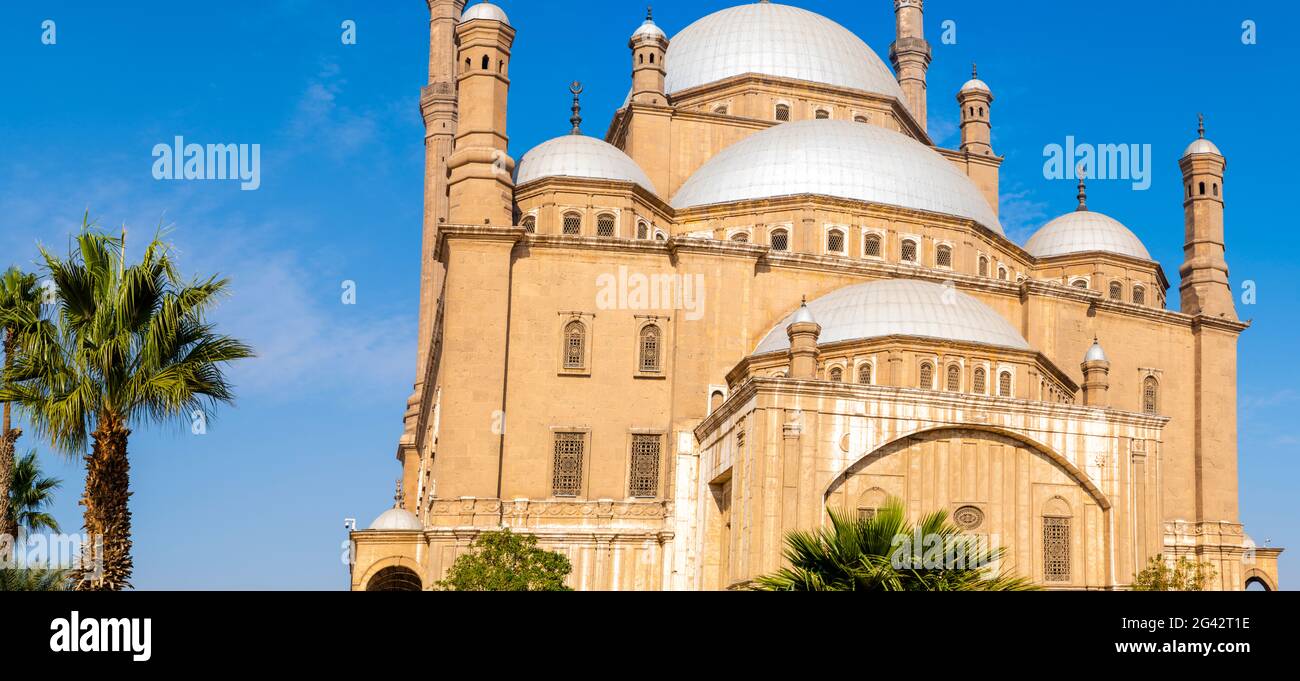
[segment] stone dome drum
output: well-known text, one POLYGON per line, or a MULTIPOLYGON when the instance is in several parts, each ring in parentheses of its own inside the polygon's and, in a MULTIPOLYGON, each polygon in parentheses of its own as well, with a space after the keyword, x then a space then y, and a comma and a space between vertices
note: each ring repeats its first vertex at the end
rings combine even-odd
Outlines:
POLYGON ((750 73, 795 79, 863 91, 904 100, 903 94, 892 72, 869 46, 850 31, 823 16, 795 7, 771 3, 754 3, 721 10, 693 23, 672 38, 666 57, 666 92, 672 94, 732 77, 750 73))
MULTIPOLYGON (((893 279, 849 286, 807 303, 808 310, 822 329, 817 343, 822 344, 895 335, 962 341, 1029 351, 1030 345, 1008 321, 995 311, 974 298, 953 288, 919 280, 893 279)), ((777 324, 758 345, 754 354, 786 350, 790 347, 787 328, 801 311, 796 311, 777 324)))
POLYGON ((1149 252, 1137 236, 1119 221, 1100 213, 1085 210, 1067 214, 1051 221, 1032 236, 1025 246, 1025 250, 1037 258, 1044 258, 1086 252, 1108 252, 1146 260, 1152 260, 1149 252))
POLYGON ((526 153, 517 166, 515 181, 519 185, 547 177, 566 177, 631 182, 655 194, 654 185, 635 161, 619 149, 601 140, 581 135, 568 135, 545 142, 526 153))
POLYGON ((753 135, 723 150, 698 170, 683 185, 670 202, 675 209, 803 194, 824 195, 950 215, 972 220, 1003 236, 1002 226, 982 193, 967 176, 930 148, 905 135, 876 126, 849 121, 809 120, 779 125, 753 135))

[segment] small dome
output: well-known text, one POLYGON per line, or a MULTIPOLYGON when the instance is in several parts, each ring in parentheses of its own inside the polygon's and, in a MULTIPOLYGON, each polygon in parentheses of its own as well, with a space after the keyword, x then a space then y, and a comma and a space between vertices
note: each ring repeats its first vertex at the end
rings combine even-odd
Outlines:
POLYGON ((907 136, 878 126, 835 120, 808 120, 778 125, 755 134, 721 151, 692 175, 671 200, 675 209, 803 194, 824 195, 950 215, 975 221, 1001 235, 1004 231, 983 194, 967 176, 932 149, 907 136))
POLYGON ((904 101, 903 93, 893 74, 876 53, 856 35, 834 21, 804 9, 762 1, 724 9, 695 21, 673 38, 666 56, 666 92, 671 94, 748 73, 788 78, 869 92, 904 101))
POLYGON ((1209 140, 1204 138, 1199 138, 1189 145, 1183 154, 1183 157, 1199 154, 1212 154, 1222 156, 1222 154, 1217 146, 1209 140))
POLYGON ((975 78, 966 82, 961 88, 961 92, 970 92, 979 91, 989 93, 991 94, 991 88, 983 81, 977 78, 975 78))
POLYGON ((790 322, 790 324, 803 323, 816 323, 816 320, 811 311, 805 302, 796 313, 790 322))
POLYGON ((1070 213, 1051 221, 1032 236, 1025 245, 1025 250, 1039 259, 1076 253, 1099 251, 1118 254, 1146 260, 1152 259, 1147 249, 1133 232, 1115 219, 1100 213, 1085 210, 1070 213))
POLYGON ((1108 361, 1103 349, 1098 341, 1095 340, 1085 357, 1083 362, 1102 361, 1108 361))
POLYGON ((423 531, 423 525, 419 519, 411 512, 398 508, 392 508, 380 515, 370 526, 369 530, 386 531, 423 531))
MULTIPOLYGON (((972 297, 953 288, 933 283, 906 279, 894 279, 867 283, 842 288, 807 304, 808 313, 816 318, 822 326, 819 344, 896 335, 963 341, 1024 350, 1030 349, 1028 342, 996 311, 972 297)), ((758 345, 754 354, 760 354, 788 349, 790 344, 786 329, 804 312, 801 308, 774 327, 758 345)))
POLYGON ((581 135, 568 135, 547 141, 526 153, 518 164, 516 171, 516 183, 520 185, 546 177, 569 177, 630 182, 641 186, 652 193, 656 193, 653 184, 636 162, 619 149, 601 140, 581 135))
POLYGON ((652 18, 647 18, 644 22, 632 35, 633 40, 646 36, 667 38, 665 32, 659 27, 655 23, 652 18))
POLYGON ((461 21, 466 22, 477 19, 491 20, 498 21, 509 26, 510 24, 508 17, 504 11, 499 7, 485 0, 479 4, 474 5, 465 10, 462 15, 461 21))

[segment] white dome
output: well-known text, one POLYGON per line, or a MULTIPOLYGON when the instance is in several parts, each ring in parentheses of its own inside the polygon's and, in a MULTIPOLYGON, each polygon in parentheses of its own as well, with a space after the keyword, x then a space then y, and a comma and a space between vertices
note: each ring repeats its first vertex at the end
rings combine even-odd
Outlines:
POLYGON ((802 194, 819 194, 951 215, 974 220, 1000 235, 1004 232, 983 194, 968 177, 932 149, 904 135, 880 127, 847 121, 809 120, 779 125, 755 134, 723 150, 687 180, 670 202, 677 209, 739 201, 802 194))
POLYGON ((666 91, 670 94, 748 73, 796 79, 874 93, 905 101, 902 92, 893 74, 870 47, 854 34, 831 20, 800 8, 770 3, 754 3, 725 9, 698 20, 672 38, 666 57, 666 91))
POLYGON ((509 20, 505 12, 499 7, 489 2, 485 1, 470 7, 463 12, 461 21, 465 22, 477 19, 482 19, 498 21, 510 26, 509 20))
POLYGON ((424 529, 420 520, 411 512, 398 508, 392 508, 380 515, 370 526, 369 530, 386 531, 420 531, 424 529))
POLYGON ((975 91, 979 91, 986 92, 991 94, 991 89, 985 82, 977 78, 975 78, 966 82, 961 89, 962 92, 975 91))
POLYGON ((1094 343, 1086 354, 1084 362, 1101 361, 1108 361, 1104 351, 1099 342, 1100 341, 1094 341, 1094 343))
MULTIPOLYGON (((997 312, 970 296, 950 287, 916 280, 898 279, 860 284, 840 289, 806 304, 822 328, 818 344, 895 335, 913 336, 980 343, 1023 350, 1031 349, 1028 342, 997 312)), ((786 329, 800 312, 796 311, 773 328, 756 348, 755 354, 786 350, 790 345, 786 329)))
POLYGON ((1199 138, 1187 147, 1183 155, 1184 157, 1196 154, 1213 154, 1222 156, 1222 154, 1217 146, 1209 140, 1204 138, 1199 138))
POLYGON ((632 39, 634 40, 644 36, 667 37, 664 31, 654 23, 653 19, 648 19, 632 34, 632 39))
POLYGON ((636 162, 619 149, 601 140, 581 135, 567 135, 546 142, 527 152, 516 167, 516 183, 520 185, 546 177, 570 177, 632 182, 653 193, 656 188, 636 162))
POLYGON ((1100 251, 1119 254, 1147 260, 1152 259, 1148 251, 1136 235, 1121 223, 1106 215, 1090 211, 1078 211, 1056 218, 1040 229, 1026 243, 1025 250, 1038 259, 1075 253, 1100 251))

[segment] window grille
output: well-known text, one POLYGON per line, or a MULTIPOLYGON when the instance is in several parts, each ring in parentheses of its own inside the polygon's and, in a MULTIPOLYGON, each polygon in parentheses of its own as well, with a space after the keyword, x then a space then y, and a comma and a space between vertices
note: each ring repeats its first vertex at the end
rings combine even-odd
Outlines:
POLYGON ((600 237, 613 237, 615 234, 615 219, 613 215, 603 214, 598 217, 597 235, 600 237))
POLYGON ((787 231, 783 230, 776 230, 771 237, 771 249, 774 251, 779 251, 783 252, 788 250, 789 246, 789 236, 787 231))
POLYGON ((868 385, 872 383, 872 366, 869 364, 864 363, 858 367, 858 383, 861 384, 868 385))
POLYGON ((923 389, 933 389, 933 368, 931 364, 927 362, 921 364, 920 368, 919 387, 923 389))
POLYGON ((790 109, 788 105, 782 104, 778 104, 775 109, 775 120, 782 122, 786 122, 790 120, 790 109))
POLYGON ((1012 375, 1008 372, 1004 372, 1000 374, 999 383, 999 395, 1002 397, 1011 397, 1012 391, 1012 375))
POLYGON ((563 222, 563 233, 567 235, 578 235, 581 231, 581 215, 574 213, 569 213, 564 215, 563 222))
POLYGON ((1144 381, 1143 396, 1143 410, 1145 414, 1154 415, 1158 413, 1158 381, 1153 377, 1149 377, 1144 381))
POLYGON ((639 353, 640 357, 640 371, 644 373, 657 373, 661 371, 661 333, 658 326, 651 324, 643 328, 640 335, 639 353))
POLYGON ((630 496, 637 498, 654 498, 658 496, 661 450, 661 437, 657 435, 633 435, 630 470, 630 496))
POLYGON ((952 249, 948 246, 940 246, 937 251, 936 262, 939 267, 952 267, 952 249))
POLYGON ((903 261, 908 262, 916 262, 917 258, 917 245, 915 241, 909 240, 904 240, 902 243, 901 256, 903 261))
POLYGON ((947 390, 950 392, 957 392, 960 388, 960 369, 958 365, 949 365, 947 372, 947 390))
POLYGON ((844 252, 844 233, 839 230, 832 230, 828 233, 827 242, 827 251, 833 253, 840 253, 844 252))
POLYGON ((1044 572, 1045 582, 1069 582, 1071 578, 1071 549, 1070 545, 1071 525, 1071 519, 1064 517, 1043 517, 1043 540, 1044 572))
POLYGON ((867 257, 880 257, 882 253, 882 240, 879 234, 868 234, 865 239, 864 246, 864 252, 867 257))
POLYGON ((980 368, 975 370, 973 382, 973 391, 977 394, 986 394, 986 373, 984 369, 980 368))
POLYGON ((586 330, 584 325, 578 321, 568 323, 565 330, 564 369, 585 369, 585 339, 586 330))
POLYGON ((585 444, 585 437, 583 433, 556 433, 554 448, 553 475, 553 495, 572 497, 580 494, 585 444))
POLYGON ((843 382, 843 369, 837 366, 832 368, 829 372, 829 380, 833 382, 843 382))

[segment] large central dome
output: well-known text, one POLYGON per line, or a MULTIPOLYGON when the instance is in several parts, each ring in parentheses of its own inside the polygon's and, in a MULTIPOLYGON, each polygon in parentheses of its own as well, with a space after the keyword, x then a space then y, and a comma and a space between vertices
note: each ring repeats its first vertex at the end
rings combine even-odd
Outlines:
POLYGON ((675 209, 802 194, 824 195, 950 215, 970 219, 1001 235, 1002 226, 982 193, 967 176, 932 149, 907 136, 876 126, 848 121, 810 120, 779 125, 755 134, 723 150, 693 174, 671 199, 675 209))
POLYGON ((903 100, 903 94, 893 74, 870 47, 850 31, 825 17, 796 7, 767 3, 756 3, 725 9, 698 20, 672 38, 666 58, 666 90, 669 94, 749 73, 789 78, 864 91, 903 100))

